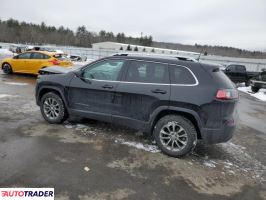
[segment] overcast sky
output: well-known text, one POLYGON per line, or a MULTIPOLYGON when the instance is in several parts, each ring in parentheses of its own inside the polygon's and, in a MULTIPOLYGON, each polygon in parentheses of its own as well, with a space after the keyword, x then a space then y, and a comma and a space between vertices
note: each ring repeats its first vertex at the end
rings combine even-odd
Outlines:
POLYGON ((12 17, 12 18, 27 22, 40 23, 44 21, 47 25, 62 26, 68 27, 74 30, 80 25, 85 25, 89 31, 101 31, 99 30, 113 31, 114 33, 123 32, 127 35, 137 36, 139 37, 141 33, 153 36, 154 40, 159 41, 189 44, 202 44, 231 46, 253 50, 266 50, 266 0, 163 0, 66 0, 0 0, 0 19, 5 20, 12 17))

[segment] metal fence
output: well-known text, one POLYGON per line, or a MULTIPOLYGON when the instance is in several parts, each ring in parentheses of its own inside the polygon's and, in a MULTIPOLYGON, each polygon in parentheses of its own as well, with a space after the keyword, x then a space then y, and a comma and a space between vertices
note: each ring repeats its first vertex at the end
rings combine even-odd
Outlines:
MULTIPOLYGON (((220 64, 225 66, 226 65, 234 63, 234 64, 238 64, 245 65, 248 71, 261 71, 264 67, 266 70, 266 59, 260 59, 240 58, 226 57, 209 55, 207 56, 201 56, 200 61, 220 64)), ((68 54, 75 54, 81 56, 82 58, 93 59, 97 59, 112 55, 120 52, 121 54, 121 51, 110 50, 106 50, 102 49, 98 50, 90 48, 73 47, 65 46, 45 46, 43 47, 54 49, 61 50, 68 54)), ((0 43, 0 46, 2 46, 2 48, 6 48, 8 49, 11 44, 7 43, 0 43)), ((170 54, 169 56, 174 56, 174 54, 170 54)), ((166 55, 164 54, 160 54, 164 56, 166 55)), ((185 56, 187 55, 183 54, 181 55, 185 56)), ((186 56, 190 56, 192 55, 188 55, 186 56)))

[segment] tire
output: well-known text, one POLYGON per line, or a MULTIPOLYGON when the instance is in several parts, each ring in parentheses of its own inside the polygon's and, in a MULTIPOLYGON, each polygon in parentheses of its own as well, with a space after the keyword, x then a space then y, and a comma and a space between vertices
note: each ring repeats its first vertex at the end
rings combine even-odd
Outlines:
POLYGON ((260 88, 252 86, 251 88, 252 92, 257 93, 258 92, 260 88))
POLYGON ((166 116, 161 118, 156 124, 154 128, 153 135, 156 142, 158 146, 162 151, 163 153, 172 157, 181 157, 191 152, 196 145, 197 141, 197 133, 195 127, 192 123, 191 121, 184 117, 177 115, 168 115, 166 116), (175 127, 175 131, 173 131, 173 127, 175 127))
POLYGON ((40 107, 43 118, 48 122, 52 124, 59 124, 63 122, 67 119, 68 116, 66 108, 62 99, 59 95, 53 92, 49 92, 49 93, 44 94, 42 98, 41 99, 41 105, 40 107))
POLYGON ((246 88, 247 87, 250 86, 250 80, 247 80, 245 83, 246 88))
POLYGON ((5 63, 2 65, 2 69, 5 74, 12 74, 13 72, 11 65, 9 63, 5 63))

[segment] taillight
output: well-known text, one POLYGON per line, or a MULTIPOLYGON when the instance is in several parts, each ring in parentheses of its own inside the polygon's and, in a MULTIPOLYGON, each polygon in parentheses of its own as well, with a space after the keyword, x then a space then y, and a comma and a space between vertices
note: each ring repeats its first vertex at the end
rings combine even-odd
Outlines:
POLYGON ((60 63, 58 60, 54 59, 50 61, 48 62, 50 62, 54 65, 59 65, 60 63))
POLYGON ((238 97, 238 91, 235 89, 219 89, 216 94, 216 98, 222 100, 228 100, 237 99, 238 97))

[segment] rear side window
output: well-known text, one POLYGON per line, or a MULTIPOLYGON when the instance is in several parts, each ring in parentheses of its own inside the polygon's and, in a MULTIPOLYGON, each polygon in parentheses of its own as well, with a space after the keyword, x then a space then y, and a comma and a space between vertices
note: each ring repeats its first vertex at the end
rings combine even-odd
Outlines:
POLYGON ((31 58, 32 59, 48 59, 49 57, 50 56, 40 53, 32 53, 31 58))
POLYGON ((137 61, 131 61, 126 77, 126 81, 130 82, 134 82, 153 83, 169 83, 168 66, 165 64, 157 63, 153 62, 137 61))
POLYGON ((170 68, 170 72, 171 84, 180 84, 193 85, 197 83, 196 80, 190 71, 190 70, 185 67, 179 66, 172 66, 171 64, 170 68))

